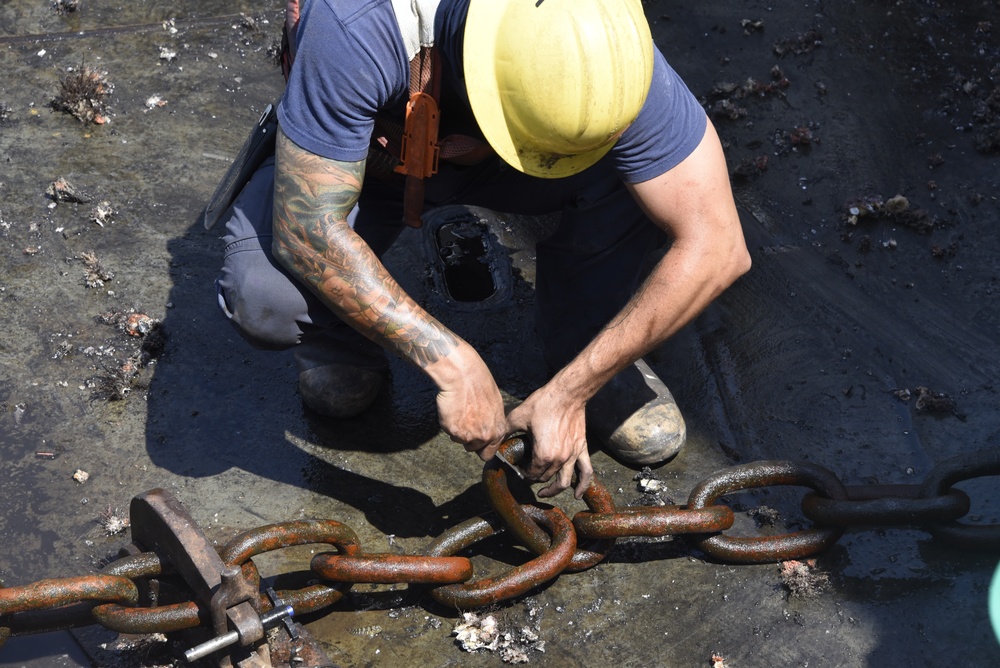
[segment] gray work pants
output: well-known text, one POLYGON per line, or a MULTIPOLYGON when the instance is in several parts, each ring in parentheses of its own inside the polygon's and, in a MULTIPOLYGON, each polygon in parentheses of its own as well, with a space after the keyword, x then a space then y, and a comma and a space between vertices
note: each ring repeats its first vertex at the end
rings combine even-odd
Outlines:
MULTIPOLYGON (((570 361, 625 304, 637 287, 648 256, 663 244, 667 236, 647 219, 606 160, 578 175, 561 179, 530 178, 494 158, 474 167, 458 167, 442 163, 440 172, 426 181, 425 208, 454 204, 473 205, 500 212, 528 215, 560 214, 555 232, 537 244, 536 285, 536 326, 546 363, 552 373, 570 361)), ((345 324, 275 261, 271 253, 272 232, 273 162, 268 161, 254 176, 222 220, 226 221, 224 264, 217 282, 219 305, 243 338, 256 348, 277 350, 307 343, 297 351, 301 369, 337 362, 377 368, 386 365, 381 348, 345 324)), ((348 220, 354 229, 380 257, 402 232, 402 188, 369 178, 348 220)))

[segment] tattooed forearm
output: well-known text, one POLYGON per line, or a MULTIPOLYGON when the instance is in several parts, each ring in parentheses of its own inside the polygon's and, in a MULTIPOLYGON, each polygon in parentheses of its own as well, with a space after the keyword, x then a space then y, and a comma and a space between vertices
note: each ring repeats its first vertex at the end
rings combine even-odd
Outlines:
POLYGON ((273 251, 276 259, 349 324, 373 340, 397 352, 423 368, 448 355, 458 345, 456 336, 417 305, 393 279, 369 247, 350 227, 346 220, 360 193, 365 162, 348 163, 328 160, 302 149, 278 132, 275 178, 273 251))

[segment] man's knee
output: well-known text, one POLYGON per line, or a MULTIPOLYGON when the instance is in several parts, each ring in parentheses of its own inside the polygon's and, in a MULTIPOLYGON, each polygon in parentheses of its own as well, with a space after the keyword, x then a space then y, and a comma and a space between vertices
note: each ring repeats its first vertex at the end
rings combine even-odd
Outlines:
POLYGON ((273 282, 269 289, 255 289, 251 286, 233 280, 233 275, 224 270, 217 282, 218 304, 223 313, 243 339, 256 348, 266 350, 284 350, 297 344, 302 336, 300 321, 305 311, 302 295, 296 290, 279 290, 273 282))

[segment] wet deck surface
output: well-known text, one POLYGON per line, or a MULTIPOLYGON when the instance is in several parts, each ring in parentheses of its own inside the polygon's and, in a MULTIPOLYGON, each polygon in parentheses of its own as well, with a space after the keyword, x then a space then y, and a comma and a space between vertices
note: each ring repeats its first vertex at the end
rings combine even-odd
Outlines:
MULTIPOLYGON (((5 247, 0 272, 0 577, 6 586, 91 572, 127 541, 127 532, 108 536, 101 519, 128 507, 131 496, 159 486, 176 494, 211 538, 224 542, 241 530, 288 519, 331 518, 352 526, 366 551, 416 553, 446 529, 489 508, 480 488, 481 464, 437 432, 433 386, 415 370, 394 361, 391 384, 371 412, 356 420, 332 424, 302 410, 290 354, 254 352, 216 312, 213 282, 222 252, 218 235, 201 229, 197 216, 261 108, 280 95, 281 79, 271 59, 283 3, 205 2, 83 3, 80 11, 60 17, 47 3, 13 0, 0 11, 0 239, 5 247), (49 107, 70 67, 103 71, 114 86, 107 124, 90 126, 49 107), (110 400, 116 371, 138 345, 114 326, 132 309, 163 322, 167 347, 122 400, 110 400), (45 189, 61 176, 95 200, 51 206, 45 189), (96 257, 109 279, 88 288, 86 257, 96 257), (116 212, 99 225, 91 212, 104 199, 116 212)), ((831 469, 844 483, 920 483, 936 463, 958 453, 997 447, 1000 257, 996 250, 998 158, 975 149, 990 119, 983 106, 996 86, 1000 13, 994 3, 805 3, 782 9, 726 0, 691 9, 664 2, 645 3, 657 41, 698 97, 732 101, 735 119, 717 116, 755 264, 752 272, 650 361, 669 384, 688 418, 689 446, 674 460, 650 473, 663 484, 661 498, 683 504, 696 483, 720 468, 762 459, 806 460, 831 469), (847 223, 848 204, 863 197, 901 195, 927 214, 921 231, 888 221, 847 223), (955 411, 930 415, 899 396, 922 386, 955 400, 955 411), (735 88, 781 80, 789 86, 737 98, 735 88)), ((714 653, 731 666, 936 666, 988 661, 999 652, 987 618, 985 595, 998 556, 959 550, 916 529, 856 527, 815 560, 828 582, 815 596, 790 596, 778 565, 735 566, 712 560, 685 541, 624 541, 596 569, 562 576, 546 587, 491 611, 505 623, 534 628, 546 649, 528 653, 536 665, 710 665, 714 653)), ((456 613, 405 587, 356 587, 332 612, 309 623, 334 662, 345 666, 499 664, 497 653, 466 654, 453 641, 456 613)), ((530 284, 517 279, 508 303, 487 312, 463 310, 436 298, 420 233, 408 231, 386 261, 403 285, 482 351, 512 403, 543 381, 531 333, 530 284)), ((752 534, 761 507, 777 510, 777 530, 807 526, 798 507, 802 488, 770 488, 731 497, 741 531, 752 534)), ((67 633, 58 642, 18 639, 0 651, 0 665, 66 666, 67 633)), ((594 468, 619 505, 647 503, 631 470, 596 452, 594 468)), ((997 481, 985 478, 960 484, 973 498, 972 523, 1000 523, 997 481)), ((101 650, 112 637, 90 628, 76 637, 98 665, 140 665, 142 654, 101 650)), ((478 573, 492 573, 524 557, 499 538, 474 559, 478 573)), ((311 547, 278 553, 259 562, 265 578, 307 567, 311 547)), ((559 499, 570 512, 583 505, 559 499)))

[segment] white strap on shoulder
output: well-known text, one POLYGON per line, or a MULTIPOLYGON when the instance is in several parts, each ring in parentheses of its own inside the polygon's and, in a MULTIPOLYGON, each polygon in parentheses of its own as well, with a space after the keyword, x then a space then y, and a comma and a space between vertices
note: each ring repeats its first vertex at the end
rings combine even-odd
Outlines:
POLYGON ((434 19, 440 0, 391 0, 395 14, 406 48, 408 61, 412 59, 419 51, 422 46, 432 46, 434 42, 434 19))

